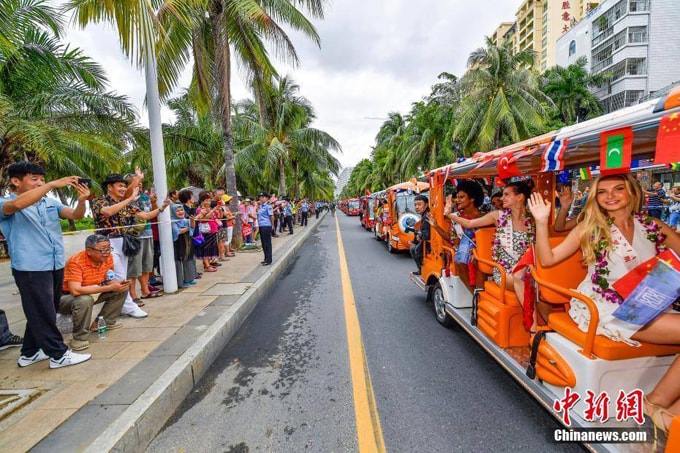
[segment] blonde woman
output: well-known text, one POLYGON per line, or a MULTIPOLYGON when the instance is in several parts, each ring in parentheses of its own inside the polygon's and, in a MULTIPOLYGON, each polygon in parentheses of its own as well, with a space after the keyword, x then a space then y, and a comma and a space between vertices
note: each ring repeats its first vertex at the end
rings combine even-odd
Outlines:
MULTIPOLYGON (((536 246, 537 258, 543 266, 551 266, 564 260, 581 249, 589 273, 578 288, 579 292, 591 298, 597 306, 599 314, 598 334, 633 345, 638 345, 640 341, 658 344, 680 344, 680 316, 667 312, 642 327, 617 319, 612 315, 622 302, 621 298, 612 288, 612 284, 640 264, 653 257, 667 247, 680 254, 680 237, 661 221, 640 214, 643 195, 638 184, 630 174, 596 178, 592 183, 589 197, 579 218, 579 222, 560 245, 551 250, 548 239, 548 219, 550 215, 550 203, 546 203, 539 194, 533 193, 528 205, 536 223, 536 246)), ((677 359, 654 390, 648 394, 645 403, 645 413, 652 414, 656 426, 666 431, 673 414, 680 412, 680 363, 677 359)), ((569 314, 583 332, 587 330, 591 315, 588 309, 582 302, 574 299, 571 303, 569 314)))

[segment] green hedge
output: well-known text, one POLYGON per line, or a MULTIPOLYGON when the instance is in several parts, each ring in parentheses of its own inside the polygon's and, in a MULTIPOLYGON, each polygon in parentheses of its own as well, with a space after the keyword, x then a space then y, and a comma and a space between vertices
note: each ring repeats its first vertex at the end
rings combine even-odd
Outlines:
MULTIPOLYGON (((81 230, 94 229, 94 223, 93 218, 87 217, 75 221, 76 230, 80 231, 81 230)), ((64 219, 60 220, 62 232, 66 232, 69 231, 69 225, 68 220, 64 219)))

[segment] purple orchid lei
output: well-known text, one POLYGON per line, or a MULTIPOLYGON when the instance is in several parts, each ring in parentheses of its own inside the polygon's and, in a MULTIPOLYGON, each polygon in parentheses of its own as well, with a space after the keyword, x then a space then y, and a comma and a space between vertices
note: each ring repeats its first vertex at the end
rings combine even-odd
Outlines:
MULTIPOLYGON (((500 212, 497 225, 496 234, 492 243, 493 260, 502 266, 506 271, 510 271, 515 264, 504 258, 502 243, 501 245, 501 235, 507 234, 506 229, 508 226, 508 219, 511 215, 511 211, 507 209, 500 212)), ((527 212, 525 219, 524 224, 529 234, 530 241, 535 242, 535 225, 529 212, 527 212)), ((519 246, 525 251, 530 245, 524 241, 520 241, 519 246)))
MULTIPOLYGON (((594 285, 594 291, 601 295, 604 299, 612 303, 621 304, 623 301, 622 297, 614 290, 610 288, 606 277, 610 272, 608 268, 607 253, 610 248, 608 241, 602 239, 597 242, 594 253, 596 260, 591 280, 594 285)), ((659 226, 654 221, 652 217, 638 213, 634 216, 641 224, 645 230, 647 239, 654 244, 658 255, 668 247, 664 243, 666 236, 659 230, 659 226)), ((614 221, 614 218, 609 218, 606 223, 611 227, 614 221)))

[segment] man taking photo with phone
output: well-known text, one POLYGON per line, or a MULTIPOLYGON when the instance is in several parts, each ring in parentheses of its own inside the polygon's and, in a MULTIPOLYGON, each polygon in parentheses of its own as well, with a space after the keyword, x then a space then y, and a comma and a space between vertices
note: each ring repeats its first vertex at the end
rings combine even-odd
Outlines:
POLYGON ((49 359, 49 368, 58 368, 78 364, 91 358, 90 354, 80 354, 72 352, 66 346, 56 324, 56 310, 60 302, 64 274, 65 256, 60 219, 77 220, 83 218, 86 209, 85 201, 91 193, 86 185, 78 184, 78 176, 71 176, 45 183, 45 170, 33 163, 25 161, 11 164, 7 170, 14 192, 8 197, 0 198, 0 229, 8 241, 12 272, 21 297, 21 301, 27 323, 18 366, 24 367, 49 359), (71 186, 78 192, 78 202, 76 208, 67 207, 55 199, 46 196, 52 189, 61 189, 71 186))

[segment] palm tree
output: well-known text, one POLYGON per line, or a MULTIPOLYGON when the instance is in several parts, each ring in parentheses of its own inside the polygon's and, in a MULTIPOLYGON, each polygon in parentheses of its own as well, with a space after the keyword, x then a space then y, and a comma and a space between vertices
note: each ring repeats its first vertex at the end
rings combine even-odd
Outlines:
POLYGON ((250 137, 246 144, 236 155, 237 163, 248 162, 261 162, 260 168, 271 173, 275 168, 278 172, 278 194, 283 195, 288 193, 286 179, 286 170, 289 165, 293 172, 295 197, 300 194, 299 171, 308 169, 317 170, 327 169, 336 175, 340 165, 331 152, 341 150, 339 143, 330 134, 310 126, 315 117, 313 108, 308 100, 298 94, 300 88, 289 77, 283 77, 268 84, 261 84, 259 94, 264 111, 258 111, 252 101, 248 101, 242 105, 241 109, 250 112, 241 118, 242 124, 240 128, 244 135, 250 137))
MULTIPOLYGON (((106 91, 107 80, 101 67, 86 56, 79 49, 66 46, 59 41, 62 25, 58 11, 39 0, 1 0, 0 5, 0 163, 0 193, 7 187, 6 169, 8 164, 18 159, 26 159, 47 164, 48 176, 53 178, 74 174, 86 176, 100 182, 107 171, 120 168, 123 149, 132 141, 136 120, 135 111, 125 97, 106 91)), ((70 193, 64 192, 64 200, 70 193)))
POLYGON ((542 89, 544 93, 550 97, 554 103, 557 117, 566 124, 570 124, 601 115, 603 111, 601 101, 588 89, 603 84, 612 76, 608 73, 598 74, 589 74, 585 68, 587 64, 587 57, 581 57, 574 63, 565 68, 558 66, 549 69, 544 73, 542 89))
POLYGON ((453 138, 462 141, 466 151, 486 151, 499 147, 503 143, 520 141, 531 136, 533 131, 542 129, 547 115, 545 105, 552 107, 553 103, 540 89, 538 74, 527 68, 533 63, 534 51, 523 51, 513 54, 509 43, 495 45, 487 36, 485 48, 480 48, 472 52, 468 60, 468 70, 462 81, 465 94, 460 106, 459 121, 453 132, 453 138))

